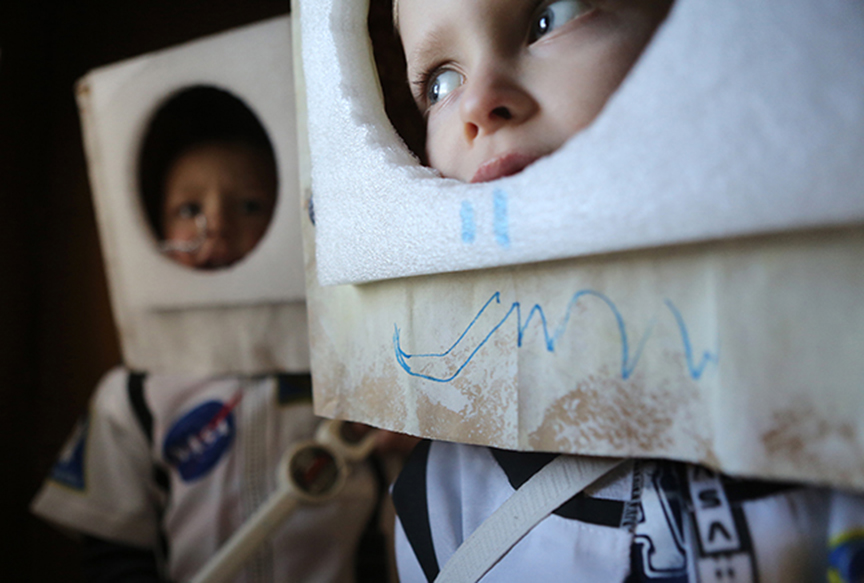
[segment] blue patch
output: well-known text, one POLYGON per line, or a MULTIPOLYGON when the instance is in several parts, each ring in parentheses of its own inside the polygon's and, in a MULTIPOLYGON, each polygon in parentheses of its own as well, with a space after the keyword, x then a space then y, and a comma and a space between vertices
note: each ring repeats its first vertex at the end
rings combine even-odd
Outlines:
POLYGON ((84 469, 87 437, 89 425, 89 418, 85 415, 79 421, 75 429, 61 452, 50 473, 50 479, 58 483, 78 491, 83 491, 86 487, 85 473, 84 469))
POLYGON ((861 536, 854 536, 838 544, 832 545, 829 556, 829 565, 836 579, 831 579, 845 582, 855 582, 864 580, 864 538, 861 536))
POLYGON ((187 413, 175 423, 166 436, 163 448, 163 455, 166 461, 177 470, 184 481, 190 482, 201 478, 213 468, 231 447, 236 430, 233 409, 240 400, 236 398, 229 402, 209 401, 202 404, 187 413))

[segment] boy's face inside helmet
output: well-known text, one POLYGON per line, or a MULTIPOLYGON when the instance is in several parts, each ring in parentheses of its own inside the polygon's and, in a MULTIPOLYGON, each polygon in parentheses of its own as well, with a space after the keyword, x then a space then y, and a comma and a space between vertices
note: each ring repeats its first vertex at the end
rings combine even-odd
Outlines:
POLYGON ((594 120, 631 68, 668 11, 672 0, 552 0, 539 3, 535 0, 398 0, 398 24, 405 51, 409 80, 415 100, 427 119, 427 152, 430 165, 449 177, 467 181, 480 182, 515 174, 540 157, 551 153, 594 120))
POLYGON ((201 269, 216 269, 229 266, 246 256, 258 243, 266 231, 272 217, 276 198, 276 183, 275 170, 266 155, 258 148, 240 143, 214 142, 196 146, 180 155, 174 162, 166 175, 163 217, 165 238, 179 248, 170 251, 170 255, 181 264, 201 269), (184 242, 193 244, 187 249, 181 248, 184 242))

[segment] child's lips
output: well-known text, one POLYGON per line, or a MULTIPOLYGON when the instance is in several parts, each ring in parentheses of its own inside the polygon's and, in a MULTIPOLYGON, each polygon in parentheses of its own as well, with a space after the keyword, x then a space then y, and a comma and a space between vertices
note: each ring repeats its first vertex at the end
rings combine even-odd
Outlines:
POLYGON ((485 182, 516 174, 521 171, 542 156, 531 154, 527 154, 519 152, 511 152, 493 158, 481 164, 470 182, 475 183, 485 182))
POLYGON ((237 260, 222 240, 212 238, 208 238, 199 250, 194 257, 195 268, 206 270, 220 269, 232 265, 237 260))

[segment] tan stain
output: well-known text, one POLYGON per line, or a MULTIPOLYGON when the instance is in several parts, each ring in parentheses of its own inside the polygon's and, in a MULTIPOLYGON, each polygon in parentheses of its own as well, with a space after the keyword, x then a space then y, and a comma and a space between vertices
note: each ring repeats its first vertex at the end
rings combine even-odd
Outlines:
POLYGON ((489 370, 485 370, 483 374, 460 377, 441 386, 439 390, 458 391, 468 401, 464 409, 456 411, 434 401, 424 394, 419 395, 417 415, 419 420, 421 433, 425 435, 438 436, 445 439, 476 444, 500 445, 512 441, 512 435, 508 435, 508 425, 501 420, 505 417, 508 406, 512 406, 515 396, 512 385, 512 379, 502 375, 497 377, 489 370))
POLYGON ((440 436, 445 439, 474 444, 492 444, 506 442, 505 425, 500 422, 500 401, 495 396, 496 390, 494 386, 484 387, 476 386, 475 391, 478 395, 469 405, 470 414, 464 411, 454 411, 434 401, 422 394, 418 400, 418 414, 421 435, 440 436))
POLYGON ((397 426, 399 420, 403 421, 408 417, 405 397, 394 373, 390 374, 380 375, 368 373, 363 376, 353 391, 346 404, 350 403, 352 411, 356 411, 362 418, 373 420, 382 420, 381 425, 397 431, 403 430, 405 425, 397 426))
POLYGON ((809 404, 797 403, 773 412, 771 427, 761 434, 760 438, 768 458, 778 458, 802 469, 808 477, 821 481, 829 480, 838 483, 851 483, 864 475, 864 454, 856 438, 856 429, 855 424, 830 422, 817 414, 809 404))
POLYGON ((627 381, 613 374, 590 375, 576 382, 575 388, 548 407, 540 428, 529 436, 529 444, 534 449, 588 453, 599 450, 620 452, 624 455, 651 455, 659 457, 674 457, 675 445, 671 429, 676 422, 690 441, 686 449, 696 453, 697 460, 712 466, 717 464, 710 437, 693 417, 689 415, 700 400, 697 391, 692 389, 692 384, 682 377, 680 386, 665 382, 648 389, 642 375, 638 372, 627 381))
MULTIPOLYGON (((506 360, 508 352, 512 357, 517 349, 514 332, 497 335, 481 349, 461 374, 449 383, 442 383, 434 390, 458 392, 468 404, 461 410, 455 411, 446 406, 436 402, 426 394, 419 393, 417 403, 417 415, 421 434, 449 440, 475 444, 498 445, 512 443, 515 426, 509 427, 503 420, 509 407, 515 406, 517 395, 515 387, 515 374, 507 374, 501 361, 506 360), (499 366, 490 366, 483 361, 489 357, 499 366)), ((466 360, 476 343, 467 342, 466 347, 448 361, 451 367, 456 367, 466 360)))
POLYGON ((693 437, 696 448, 697 451, 701 452, 700 457, 696 461, 707 467, 712 468, 716 471, 722 471, 721 463, 714 450, 712 441, 706 437, 697 435, 693 437))
MULTIPOLYGON (((407 418, 407 405, 402 386, 397 381, 397 373, 394 367, 370 365, 358 375, 352 376, 346 364, 335 356, 336 350, 332 345, 321 342, 318 348, 329 352, 326 359, 321 359, 328 365, 315 368, 314 373, 316 405, 320 405, 319 414, 334 418, 360 421, 376 426, 398 431, 404 431, 404 424, 407 418)), ((309 330, 313 342, 324 340, 328 337, 314 324, 309 330)), ((360 360, 355 356, 354 360, 360 360)))

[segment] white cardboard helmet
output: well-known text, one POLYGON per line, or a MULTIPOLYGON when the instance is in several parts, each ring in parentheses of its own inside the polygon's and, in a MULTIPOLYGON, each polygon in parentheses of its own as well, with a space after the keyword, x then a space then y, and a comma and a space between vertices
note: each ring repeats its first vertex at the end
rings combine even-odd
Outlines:
POLYGON ((409 154, 385 116, 366 30, 368 3, 355 0, 299 0, 293 9, 300 22, 311 172, 305 179, 314 196, 315 224, 304 220, 313 377, 317 412, 432 438, 518 449, 597 455, 659 457, 703 463, 728 473, 864 487, 864 260, 864 5, 853 0, 716 2, 712 0, 677 0, 651 44, 596 121, 555 153, 517 175, 485 184, 465 184, 439 177, 409 154))
POLYGON ((308 337, 306 328, 305 287, 301 247, 298 170, 290 18, 280 17, 97 69, 78 81, 77 96, 82 118, 88 163, 115 319, 126 366, 155 372, 256 373, 284 370, 298 372, 308 370, 308 337), (198 271, 179 265, 160 252, 140 196, 138 175, 140 148, 154 114, 175 96, 193 87, 212 87, 226 92, 242 101, 264 126, 274 150, 279 184, 276 209, 267 233, 249 255, 235 265, 216 271, 198 271))

